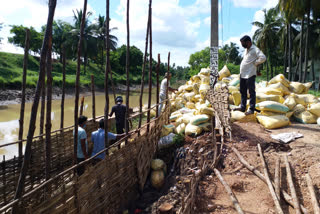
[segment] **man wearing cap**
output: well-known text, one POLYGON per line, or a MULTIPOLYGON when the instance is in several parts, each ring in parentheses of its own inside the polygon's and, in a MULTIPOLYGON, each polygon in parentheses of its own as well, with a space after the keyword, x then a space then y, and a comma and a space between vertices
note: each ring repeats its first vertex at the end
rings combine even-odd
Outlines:
POLYGON ((167 91, 167 83, 168 85, 168 90, 171 92, 173 92, 177 90, 170 87, 170 85, 171 73, 167 72, 166 71, 165 77, 161 82, 159 97, 160 98, 159 101, 160 103, 158 111, 158 115, 160 115, 162 110, 163 104, 162 102, 166 99, 167 91))
POLYGON ((116 127, 117 134, 121 134, 124 133, 125 124, 126 106, 121 103, 123 103, 123 99, 122 96, 118 96, 115 101, 116 101, 116 105, 113 106, 111 111, 109 115, 111 118, 114 112, 115 113, 116 127))
POLYGON ((245 35, 240 40, 242 45, 245 49, 242 61, 240 67, 240 83, 241 103, 241 107, 235 110, 239 110, 245 113, 247 102, 247 92, 249 89, 250 99, 250 107, 246 114, 246 115, 253 114, 255 110, 256 99, 255 84, 255 80, 257 73, 257 66, 265 62, 266 61, 266 57, 261 50, 252 44, 250 36, 245 35))

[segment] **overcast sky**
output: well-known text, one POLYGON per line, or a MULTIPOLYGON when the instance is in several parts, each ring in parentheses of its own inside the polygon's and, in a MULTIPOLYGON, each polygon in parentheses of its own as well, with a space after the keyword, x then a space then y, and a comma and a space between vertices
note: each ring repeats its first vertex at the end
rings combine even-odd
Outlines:
MULTIPOLYGON (((167 60, 167 55, 170 50, 171 53, 171 62, 177 65, 187 66, 190 54, 201 50, 209 45, 210 31, 210 0, 153 0, 152 26, 153 34, 153 57, 160 52, 162 61, 167 60)), ((274 7, 279 0, 219 0, 219 39, 220 45, 232 42, 239 44, 239 38, 246 34, 252 36, 255 30, 251 23, 256 20, 263 21, 263 16, 262 9, 274 7)), ((0 9, 0 22, 4 23, 4 27, 0 32, 0 36, 3 40, 0 46, 0 51, 19 53, 23 53, 22 49, 15 47, 7 42, 7 37, 10 36, 10 25, 17 25, 32 26, 39 30, 42 25, 46 24, 48 10, 47 5, 47 0, 10 0, 2 3, 0 9)), ((148 0, 130 0, 130 45, 134 45, 144 51, 148 6, 148 0)), ((112 33, 119 38, 118 47, 126 43, 126 4, 127 0, 110 0, 111 27, 116 27, 119 29, 112 33)), ((72 22, 72 10, 83 8, 83 0, 57 0, 57 6, 55 16, 55 20, 60 19, 67 21, 72 22)), ((100 0, 88 0, 88 10, 92 12, 94 18, 100 14, 105 16, 106 12, 106 1, 100 0)))

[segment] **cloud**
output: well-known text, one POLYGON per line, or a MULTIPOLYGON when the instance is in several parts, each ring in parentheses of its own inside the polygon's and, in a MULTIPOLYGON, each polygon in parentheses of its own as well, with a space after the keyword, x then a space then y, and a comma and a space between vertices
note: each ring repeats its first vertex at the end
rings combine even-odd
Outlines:
POLYGON ((234 4, 235 7, 253 8, 260 8, 264 6, 268 1, 269 0, 232 0, 234 4))

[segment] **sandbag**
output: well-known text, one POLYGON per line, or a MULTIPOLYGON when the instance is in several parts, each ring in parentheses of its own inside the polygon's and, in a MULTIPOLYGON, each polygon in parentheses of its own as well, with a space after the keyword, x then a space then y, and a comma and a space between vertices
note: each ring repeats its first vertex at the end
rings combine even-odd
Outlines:
POLYGON ((291 110, 295 107, 297 103, 296 102, 294 96, 288 96, 285 100, 283 104, 285 105, 291 110))
POLYGON ((258 93, 260 93, 268 95, 278 95, 283 96, 283 92, 279 90, 272 88, 268 88, 269 87, 265 88, 259 88, 255 91, 258 93))
POLYGON ((229 82, 229 86, 236 86, 240 84, 240 78, 235 78, 229 82))
POLYGON ((286 114, 286 116, 290 119, 293 115, 294 112, 292 111, 288 111, 286 114))
POLYGON ((280 103, 283 103, 284 102, 284 98, 282 96, 278 95, 269 95, 258 93, 256 95, 256 103, 259 103, 265 101, 272 101, 280 103))
POLYGON ((185 130, 185 134, 189 136, 189 135, 193 135, 196 136, 200 134, 201 134, 202 130, 199 126, 193 125, 190 123, 186 126, 185 130))
POLYGON ((185 85, 181 85, 178 89, 179 94, 180 93, 184 92, 185 85))
POLYGON ((294 114, 294 117, 296 121, 306 124, 315 124, 317 123, 317 119, 318 117, 310 112, 309 111, 305 111, 299 114, 294 114))
POLYGON ((200 75, 201 79, 201 84, 204 84, 209 85, 210 83, 210 76, 200 75))
POLYGON ((206 68, 202 68, 199 73, 201 75, 209 76, 210 74, 210 69, 206 68))
POLYGON ((167 124, 169 125, 163 125, 161 132, 161 136, 165 136, 169 135, 169 134, 174 132, 175 128, 175 126, 171 124, 167 124))
POLYGON ((239 91, 236 91, 232 92, 233 101, 234 105, 238 106, 241 102, 241 95, 239 91))
POLYGON ((195 94, 199 94, 199 90, 200 84, 198 83, 193 83, 192 88, 193 86, 193 91, 195 94))
POLYGON ((320 117, 320 103, 316 103, 312 104, 308 107, 308 111, 312 113, 313 114, 318 115, 316 116, 320 117))
POLYGON ((211 131, 211 123, 209 122, 208 122, 198 125, 201 129, 202 127, 202 130, 206 132, 211 131))
POLYGON ((301 104, 305 106, 307 106, 309 104, 318 103, 319 101, 316 96, 315 96, 311 94, 296 94, 294 97, 297 104, 301 104))
POLYGON ((231 74, 227 66, 225 64, 224 66, 219 72, 219 81, 220 81, 225 77, 227 77, 231 75, 231 74))
POLYGON ((192 102, 187 102, 186 105, 187 108, 191 109, 195 109, 196 108, 194 103, 192 102))
POLYGON ((258 110, 265 111, 269 111, 274 112, 285 113, 289 111, 289 108, 286 106, 280 103, 273 101, 264 101, 260 103, 258 103, 257 102, 256 107, 258 110))
POLYGON ((230 84, 228 83, 233 79, 229 77, 224 77, 221 81, 226 84, 230 84))
POLYGON ((177 135, 173 133, 170 133, 169 135, 161 137, 158 142, 158 149, 168 148, 172 146, 174 144, 173 142, 173 138, 177 135))
POLYGON ((185 114, 176 121, 177 124, 183 124, 181 123, 188 124, 193 117, 194 117, 193 113, 187 113, 189 114, 185 114))
MULTIPOLYGON (((192 82, 195 83, 200 83, 201 81, 201 77, 199 75, 195 75, 191 77, 192 82)), ((203 73, 202 75, 204 75, 203 73)))
POLYGON ((320 127, 320 116, 317 120, 317 123, 320 127))
POLYGON ((289 87, 290 91, 294 92, 292 93, 300 94, 304 91, 305 87, 302 83, 298 82, 291 82, 289 87))
POLYGON ((284 86, 289 87, 290 83, 289 80, 287 80, 283 74, 279 74, 277 75, 270 80, 269 83, 270 84, 278 83, 282 83, 284 86))
POLYGON ((184 90, 189 92, 192 91, 193 91, 193 86, 191 85, 185 85, 184 90))
POLYGON ((199 88, 199 92, 201 96, 202 99, 204 99, 206 95, 208 90, 210 89, 210 85, 205 84, 201 84, 199 88))
POLYGON ((184 134, 186 126, 185 123, 182 123, 176 127, 176 133, 179 134, 184 134))
POLYGON ((214 109, 210 107, 207 107, 206 104, 202 104, 199 109, 199 113, 201 114, 205 114, 210 116, 214 116, 214 109))
POLYGON ((153 159, 151 162, 151 168, 154 170, 162 170, 166 168, 166 165, 164 161, 160 159, 153 159))
POLYGON ((229 94, 228 101, 229 104, 234 105, 233 97, 232 94, 229 94))
POLYGON ((309 83, 305 83, 303 84, 305 88, 304 89, 302 93, 305 94, 307 94, 309 90, 313 84, 313 82, 307 82, 309 83))
POLYGON ((289 118, 284 115, 280 115, 266 116, 259 114, 258 113, 257 118, 260 124, 262 124, 265 128, 270 129, 272 129, 284 127, 289 125, 290 123, 290 122, 289 118))
POLYGON ((196 115, 191 118, 189 123, 192 125, 195 125, 196 126, 202 123, 203 123, 207 122, 210 118, 209 116, 205 114, 200 114, 202 115, 196 115))
POLYGON ((178 118, 182 116, 181 112, 180 114, 171 114, 169 120, 171 122, 175 122, 178 118))
POLYGON ((238 111, 232 111, 231 114, 231 122, 236 122, 234 121, 243 122, 255 122, 256 120, 256 114, 251 114, 246 116, 244 112, 238 111))
POLYGON ((228 89, 229 93, 231 93, 235 91, 239 91, 239 89, 235 86, 229 86, 228 89))
POLYGON ((293 112, 294 117, 298 117, 298 114, 299 116, 302 112, 306 111, 306 109, 303 105, 299 104, 297 104, 293 109, 294 114, 293 112))
POLYGON ((280 82, 279 83, 271 84, 266 87, 269 89, 274 89, 279 91, 283 93, 283 95, 289 95, 291 93, 289 89, 284 85, 280 82))
POLYGON ((154 188, 159 189, 164 185, 165 177, 164 171, 162 170, 154 170, 156 171, 152 171, 151 176, 151 183, 154 188))
POLYGON ((192 100, 195 95, 195 93, 193 92, 188 92, 190 93, 185 93, 183 96, 185 100, 191 102, 189 101, 193 101, 192 100))

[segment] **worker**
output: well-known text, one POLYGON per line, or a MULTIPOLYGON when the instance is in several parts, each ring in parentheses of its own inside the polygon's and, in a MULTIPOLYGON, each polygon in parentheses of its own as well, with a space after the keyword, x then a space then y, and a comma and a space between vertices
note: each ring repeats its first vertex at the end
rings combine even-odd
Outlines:
MULTIPOLYGON (((77 162, 78 164, 88 158, 88 148, 87 135, 85 129, 86 127, 87 117, 82 115, 78 118, 78 128, 77 153, 77 162)), ((84 165, 77 167, 77 172, 78 176, 82 175, 83 174, 85 169, 84 165)))
POLYGON ((116 103, 117 104, 113 106, 111 111, 109 115, 109 117, 112 117, 113 113, 115 113, 116 126, 116 130, 117 134, 121 134, 124 133, 125 124, 126 110, 126 106, 122 104, 123 102, 123 100, 122 96, 118 96, 115 101, 116 103))
POLYGON ((166 72, 165 77, 161 82, 160 88, 159 99, 160 104, 158 110, 158 115, 160 115, 163 107, 163 102, 167 97, 166 98, 167 94, 167 86, 168 84, 168 89, 170 92, 174 92, 177 91, 177 90, 170 87, 170 80, 172 76, 170 72, 166 72))
MULTIPOLYGON (((101 151, 105 149, 105 134, 104 123, 104 119, 101 119, 99 122, 99 129, 96 131, 92 132, 91 136, 91 140, 93 144, 93 150, 91 156, 92 157, 97 154, 101 151)), ((108 133, 108 143, 111 141, 120 139, 120 138, 124 137, 125 134, 116 134, 109 132, 108 133)), ((95 164, 105 158, 105 151, 94 158, 93 163, 95 164)))
POLYGON ((245 48, 243 59, 240 66, 240 86, 241 100, 241 104, 240 108, 234 109, 244 112, 246 111, 247 99, 247 92, 249 89, 250 99, 250 106, 248 110, 245 114, 248 115, 253 114, 255 110, 256 99, 255 82, 256 77, 257 73, 257 66, 265 62, 266 61, 266 57, 259 48, 252 44, 251 38, 245 34, 240 40, 243 48, 245 48))

